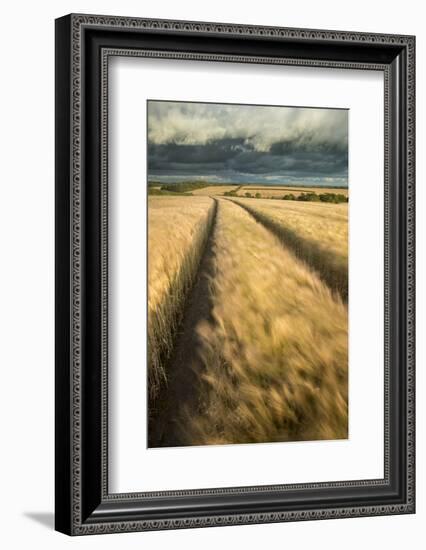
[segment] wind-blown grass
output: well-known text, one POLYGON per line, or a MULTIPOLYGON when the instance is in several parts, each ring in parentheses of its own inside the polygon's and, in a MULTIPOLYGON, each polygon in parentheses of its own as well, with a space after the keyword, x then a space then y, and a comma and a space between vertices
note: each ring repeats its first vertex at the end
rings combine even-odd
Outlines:
POLYGON ((300 203, 277 201, 242 199, 232 199, 249 211, 256 219, 278 236, 283 243, 294 251, 298 257, 302 259, 315 269, 323 280, 334 290, 338 291, 345 301, 348 296, 348 210, 347 205, 300 203))
POLYGON ((207 197, 149 197, 148 202, 148 380, 149 396, 152 403, 158 395, 161 386, 167 379, 165 363, 172 350, 177 329, 182 316, 186 298, 195 278, 211 227, 215 208, 215 202, 207 197))
POLYGON ((230 201, 219 199, 214 236, 215 274, 211 282, 213 301, 212 321, 205 320, 198 325, 197 331, 203 342, 203 364, 199 391, 201 406, 199 415, 188 418, 187 439, 195 445, 329 439, 346 438, 348 434, 347 337, 347 306, 308 267, 283 246, 274 235, 257 222, 243 209, 230 201))

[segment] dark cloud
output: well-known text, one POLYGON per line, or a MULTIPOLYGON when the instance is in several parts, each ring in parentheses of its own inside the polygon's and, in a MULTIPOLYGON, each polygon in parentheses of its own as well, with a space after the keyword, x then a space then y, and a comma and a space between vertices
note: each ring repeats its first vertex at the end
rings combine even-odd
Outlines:
POLYGON ((261 108, 242 106, 226 106, 226 110, 214 110, 210 104, 173 104, 172 110, 167 102, 155 102, 152 121, 149 117, 148 166, 148 178, 169 181, 178 181, 182 179, 212 179, 216 181, 280 183, 291 182, 316 182, 328 185, 343 185, 347 184, 348 164, 347 137, 347 111, 286 108, 261 108), (246 115, 252 115, 248 122, 242 116, 242 109, 246 115), (281 128, 279 124, 287 123, 291 128, 281 128), (171 124, 172 128, 162 128, 161 124, 171 124), (273 124, 273 115, 277 117, 277 125, 273 124))

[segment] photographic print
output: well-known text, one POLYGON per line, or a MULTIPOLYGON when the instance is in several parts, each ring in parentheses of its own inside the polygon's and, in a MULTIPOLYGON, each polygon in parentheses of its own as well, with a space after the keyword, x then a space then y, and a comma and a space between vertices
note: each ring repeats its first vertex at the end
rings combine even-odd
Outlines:
POLYGON ((55 20, 55 530, 72 536, 408 514, 415 511, 415 37, 406 35, 99 15, 69 14, 55 20))
POLYGON ((282 442, 348 439, 348 110, 342 109, 165 101, 147 101, 148 230, 148 447, 282 442))

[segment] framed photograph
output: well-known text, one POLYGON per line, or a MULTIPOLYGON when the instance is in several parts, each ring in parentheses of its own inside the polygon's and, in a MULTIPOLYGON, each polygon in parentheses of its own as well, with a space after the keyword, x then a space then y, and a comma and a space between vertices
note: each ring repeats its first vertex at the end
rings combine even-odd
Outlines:
POLYGON ((414 302, 415 38, 406 36, 72 14, 56 21, 56 530, 74 535, 414 513, 414 302))

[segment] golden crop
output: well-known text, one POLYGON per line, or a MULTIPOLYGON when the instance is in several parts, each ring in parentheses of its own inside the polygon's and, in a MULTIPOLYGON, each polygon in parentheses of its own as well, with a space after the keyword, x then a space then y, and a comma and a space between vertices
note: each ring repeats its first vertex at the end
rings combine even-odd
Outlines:
POLYGON ((164 363, 172 351, 176 331, 182 315, 186 297, 196 275, 199 263, 212 223, 214 208, 214 201, 207 197, 187 197, 156 196, 148 198, 148 382, 150 398, 156 399, 161 385, 166 379, 164 363))
POLYGON ((212 185, 214 186, 209 186, 193 190, 192 193, 193 195, 210 196, 222 195, 226 192, 237 190, 237 186, 233 185, 212 185))
MULTIPOLYGON (((202 320, 196 329, 203 342, 203 365, 194 365, 200 378, 199 400, 201 404, 198 414, 187 418, 187 439, 193 444, 214 444, 347 438, 348 434, 348 359, 347 308, 338 295, 332 292, 306 264, 298 259, 269 231, 240 206, 228 200, 219 199, 214 235, 215 273, 211 283, 213 302, 212 320, 202 320)), ((320 211, 316 209, 306 221, 317 226, 322 218, 320 211)), ((330 209, 330 217, 324 216, 324 221, 334 217, 330 209)))
POLYGON ((242 205, 274 233, 301 258, 317 271, 330 287, 338 291, 344 299, 347 299, 348 291, 348 204, 335 205, 331 204, 319 203, 237 198, 237 202, 242 205))

